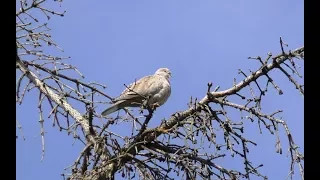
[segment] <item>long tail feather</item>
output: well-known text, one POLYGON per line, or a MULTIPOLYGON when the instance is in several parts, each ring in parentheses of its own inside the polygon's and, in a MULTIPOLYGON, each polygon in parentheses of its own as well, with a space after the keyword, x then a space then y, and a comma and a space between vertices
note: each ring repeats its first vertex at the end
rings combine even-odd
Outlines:
POLYGON ((122 108, 120 108, 118 103, 114 104, 108 108, 104 110, 101 114, 102 116, 106 116, 112 113, 121 109, 122 108))

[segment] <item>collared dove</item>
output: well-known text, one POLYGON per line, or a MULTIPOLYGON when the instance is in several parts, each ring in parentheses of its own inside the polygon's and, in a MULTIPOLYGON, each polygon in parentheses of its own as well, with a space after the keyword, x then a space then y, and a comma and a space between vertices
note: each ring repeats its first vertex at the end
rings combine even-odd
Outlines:
POLYGON ((169 80, 171 76, 171 71, 167 68, 161 68, 156 71, 154 75, 149 75, 142 78, 137 81, 130 84, 121 94, 121 95, 113 100, 114 105, 112 105, 101 113, 102 116, 105 116, 117 111, 126 107, 141 107, 142 103, 147 103, 151 107, 158 107, 164 104, 168 99, 171 93, 171 86, 169 80))

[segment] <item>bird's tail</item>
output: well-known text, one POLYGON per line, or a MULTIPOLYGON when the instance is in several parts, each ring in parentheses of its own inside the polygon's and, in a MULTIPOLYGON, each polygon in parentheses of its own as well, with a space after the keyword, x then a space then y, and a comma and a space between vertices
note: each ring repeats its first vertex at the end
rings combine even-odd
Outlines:
POLYGON ((108 108, 104 110, 101 114, 102 116, 106 116, 112 113, 121 109, 118 103, 114 104, 108 108))

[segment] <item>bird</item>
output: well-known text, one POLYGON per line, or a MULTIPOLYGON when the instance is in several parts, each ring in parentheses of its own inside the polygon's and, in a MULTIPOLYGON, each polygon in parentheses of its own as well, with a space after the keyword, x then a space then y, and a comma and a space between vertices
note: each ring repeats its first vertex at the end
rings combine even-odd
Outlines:
POLYGON ((170 78, 172 78, 171 71, 167 68, 160 68, 152 75, 145 76, 126 87, 120 95, 112 100, 113 104, 101 113, 102 116, 106 116, 110 114, 126 107, 138 107, 147 106, 153 109, 157 108, 163 105, 167 101, 171 94, 171 89, 170 78))

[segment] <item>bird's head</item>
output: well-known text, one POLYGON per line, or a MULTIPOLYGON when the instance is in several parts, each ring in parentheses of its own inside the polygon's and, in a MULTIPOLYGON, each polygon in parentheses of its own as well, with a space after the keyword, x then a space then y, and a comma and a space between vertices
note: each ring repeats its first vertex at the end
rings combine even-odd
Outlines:
POLYGON ((163 76, 167 79, 170 79, 168 78, 172 77, 170 70, 167 68, 159 68, 155 73, 155 75, 159 75, 163 76))

